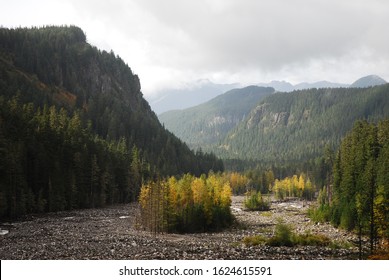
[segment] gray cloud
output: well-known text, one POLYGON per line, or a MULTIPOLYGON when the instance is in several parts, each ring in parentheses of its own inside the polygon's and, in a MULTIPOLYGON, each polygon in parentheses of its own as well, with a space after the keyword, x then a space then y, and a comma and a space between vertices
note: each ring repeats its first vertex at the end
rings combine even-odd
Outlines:
MULTIPOLYGON (((208 78, 215 79, 219 82, 257 82, 269 79, 290 79, 296 81, 312 81, 318 79, 332 79, 338 82, 349 82, 363 75, 375 73, 389 79, 387 67, 389 60, 389 38, 386 34, 389 23, 389 2, 385 0, 262 0, 187 0, 131 0, 97 1, 63 0, 58 2, 71 4, 74 13, 71 18, 86 31, 92 43, 96 42, 100 47, 111 48, 126 60, 131 67, 141 76, 142 83, 146 90, 155 90, 155 87, 187 81, 191 79, 208 78)), ((48 11, 57 15, 61 18, 60 11, 48 11)))
MULTIPOLYGON (((292 72, 298 72, 300 67, 305 67, 310 70, 329 72, 345 68, 344 64, 366 66, 366 69, 348 69, 359 76, 375 70, 384 75, 389 73, 382 73, 386 69, 374 69, 374 63, 381 67, 382 60, 388 60, 389 50, 389 37, 385 36, 385 30, 389 23, 389 5, 384 1, 314 1, 309 0, 291 1, 274 0, 270 1, 167 1, 141 1, 137 3, 146 10, 164 27, 155 39, 155 44, 166 48, 167 56, 160 56, 167 59, 164 63, 172 67, 187 68, 201 72, 227 72, 231 73, 253 71, 264 75, 288 69, 292 72), (164 30, 174 31, 186 40, 163 40, 164 30)), ((335 73, 338 77, 343 74, 335 73)))

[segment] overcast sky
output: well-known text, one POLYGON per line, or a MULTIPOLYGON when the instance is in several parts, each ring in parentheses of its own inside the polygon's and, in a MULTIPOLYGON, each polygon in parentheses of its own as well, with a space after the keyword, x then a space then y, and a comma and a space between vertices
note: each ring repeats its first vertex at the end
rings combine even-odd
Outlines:
POLYGON ((250 84, 275 80, 284 80, 294 83, 327 80, 335 82, 350 83, 360 77, 370 74, 376 74, 389 81, 389 0, 166 0, 113 0, 107 1, 75 0, 0 0, 0 24, 5 27, 32 26, 72 24, 81 27, 87 35, 88 42, 108 51, 112 50, 124 60, 140 78, 144 95, 149 96, 166 87, 178 87, 199 79, 208 79, 216 83, 233 83, 250 84))

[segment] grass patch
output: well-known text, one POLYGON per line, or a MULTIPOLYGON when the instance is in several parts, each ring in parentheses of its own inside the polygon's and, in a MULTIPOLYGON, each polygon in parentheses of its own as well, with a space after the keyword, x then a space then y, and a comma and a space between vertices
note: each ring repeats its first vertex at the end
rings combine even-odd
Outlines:
POLYGON ((267 243, 267 238, 261 235, 258 235, 254 236, 250 236, 246 237, 243 239, 243 243, 248 246, 255 246, 267 243))
POLYGON ((263 211, 265 212, 261 212, 260 215, 264 217, 268 217, 268 218, 272 217, 273 213, 269 211, 263 211))
POLYGON ((276 247, 283 246, 291 247, 296 246, 332 246, 333 242, 327 236, 319 234, 312 234, 308 232, 304 234, 295 234, 293 231, 291 226, 281 222, 276 225, 274 237, 268 238, 261 235, 251 236, 245 237, 242 242, 248 246, 255 246, 263 244, 276 247))
POLYGON ((333 249, 349 249, 355 246, 349 242, 345 241, 334 241, 332 242, 331 243, 329 247, 333 249))
POLYGON ((241 242, 233 242, 231 243, 231 247, 232 247, 236 248, 241 246, 241 242))
POLYGON ((295 244, 305 246, 328 246, 332 243, 331 242, 330 238, 324 235, 320 234, 316 234, 306 233, 307 234, 296 235, 295 238, 295 244))

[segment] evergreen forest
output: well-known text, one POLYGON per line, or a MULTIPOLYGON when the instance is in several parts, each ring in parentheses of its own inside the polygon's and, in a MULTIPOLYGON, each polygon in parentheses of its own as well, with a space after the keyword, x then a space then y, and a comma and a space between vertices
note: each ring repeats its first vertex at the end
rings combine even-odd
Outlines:
POLYGON ((76 26, 48 27, 39 28, 0 29, 0 202, 0 217, 14 218, 27 213, 102 206, 109 204, 137 200, 142 182, 156 176, 178 175, 190 172, 198 176, 211 170, 223 171, 223 163, 214 156, 201 151, 195 152, 161 125, 142 94, 139 78, 122 59, 112 52, 101 51, 89 44, 83 31, 76 26))
POLYGON ((341 140, 352 128, 356 120, 364 120, 375 122, 389 117, 389 84, 379 86, 364 88, 313 89, 296 91, 288 93, 275 93, 262 100, 250 113, 248 117, 235 128, 230 131, 228 135, 215 152, 223 158, 260 161, 271 163, 286 163, 301 162, 314 159, 321 156, 326 146, 336 150, 341 140))
POLYGON ((160 120, 167 128, 191 147, 195 149, 201 148, 207 151, 212 151, 227 136, 229 132, 245 119, 253 108, 262 100, 274 92, 273 88, 267 87, 249 86, 244 88, 231 90, 224 93, 203 104, 184 110, 175 110, 166 112, 157 116, 160 120))
POLYGON ((355 121, 362 119, 375 122, 389 117, 389 84, 364 88, 328 88, 297 90, 290 92, 275 92, 270 88, 263 88, 253 86, 227 92, 208 102, 188 109, 163 113, 159 117, 166 127, 192 147, 200 147, 205 151, 212 152, 223 159, 227 169, 240 171, 254 168, 258 165, 270 166, 275 164, 279 166, 291 166, 320 158, 325 148, 336 149, 347 132, 352 128, 355 121))
POLYGON ((312 217, 319 221, 330 221, 336 226, 350 231, 355 230, 359 236, 359 251, 362 258, 362 236, 369 236, 369 248, 371 253, 382 247, 383 242, 389 239, 389 120, 384 120, 376 124, 363 121, 356 122, 353 128, 342 141, 337 153, 332 156, 333 167, 331 173, 331 181, 321 189, 318 197, 319 207, 312 212, 312 217))
MULTIPOLYGON (((330 222, 333 226, 356 233, 359 238, 359 257, 377 252, 389 239, 389 84, 361 88, 328 88, 297 90, 290 92, 275 92, 274 88, 253 86, 229 91, 201 105, 184 110, 167 112, 157 117, 143 96, 139 78, 123 60, 112 52, 102 51, 89 44, 85 33, 76 26, 48 26, 40 28, 0 28, 0 221, 13 221, 29 214, 101 207, 121 203, 138 202, 137 225, 140 229, 155 233, 196 233, 243 227, 233 218, 232 196, 241 196, 244 211, 268 211, 266 215, 270 216, 271 203, 298 202, 304 206, 314 204, 309 210, 310 218, 317 223, 330 222), (364 242, 368 239, 368 253, 364 242)), ((248 244, 265 242, 288 246, 273 237, 259 236, 246 239, 248 244)), ((312 234, 294 235, 295 244, 305 244, 304 238, 312 238, 312 234)), ((280 224, 275 227, 275 234, 291 231, 288 225, 280 224)))

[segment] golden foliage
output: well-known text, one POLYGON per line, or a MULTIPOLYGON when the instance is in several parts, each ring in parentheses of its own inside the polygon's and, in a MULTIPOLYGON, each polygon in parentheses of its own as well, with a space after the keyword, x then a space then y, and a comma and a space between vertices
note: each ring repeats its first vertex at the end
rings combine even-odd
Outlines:
POLYGON ((140 194, 139 201, 141 208, 141 217, 142 223, 145 229, 153 232, 192 232, 199 231, 216 230, 230 224, 232 219, 230 208, 232 191, 229 183, 219 174, 211 174, 207 177, 203 175, 199 179, 187 173, 179 180, 173 177, 156 182, 151 182, 142 186, 140 194))

